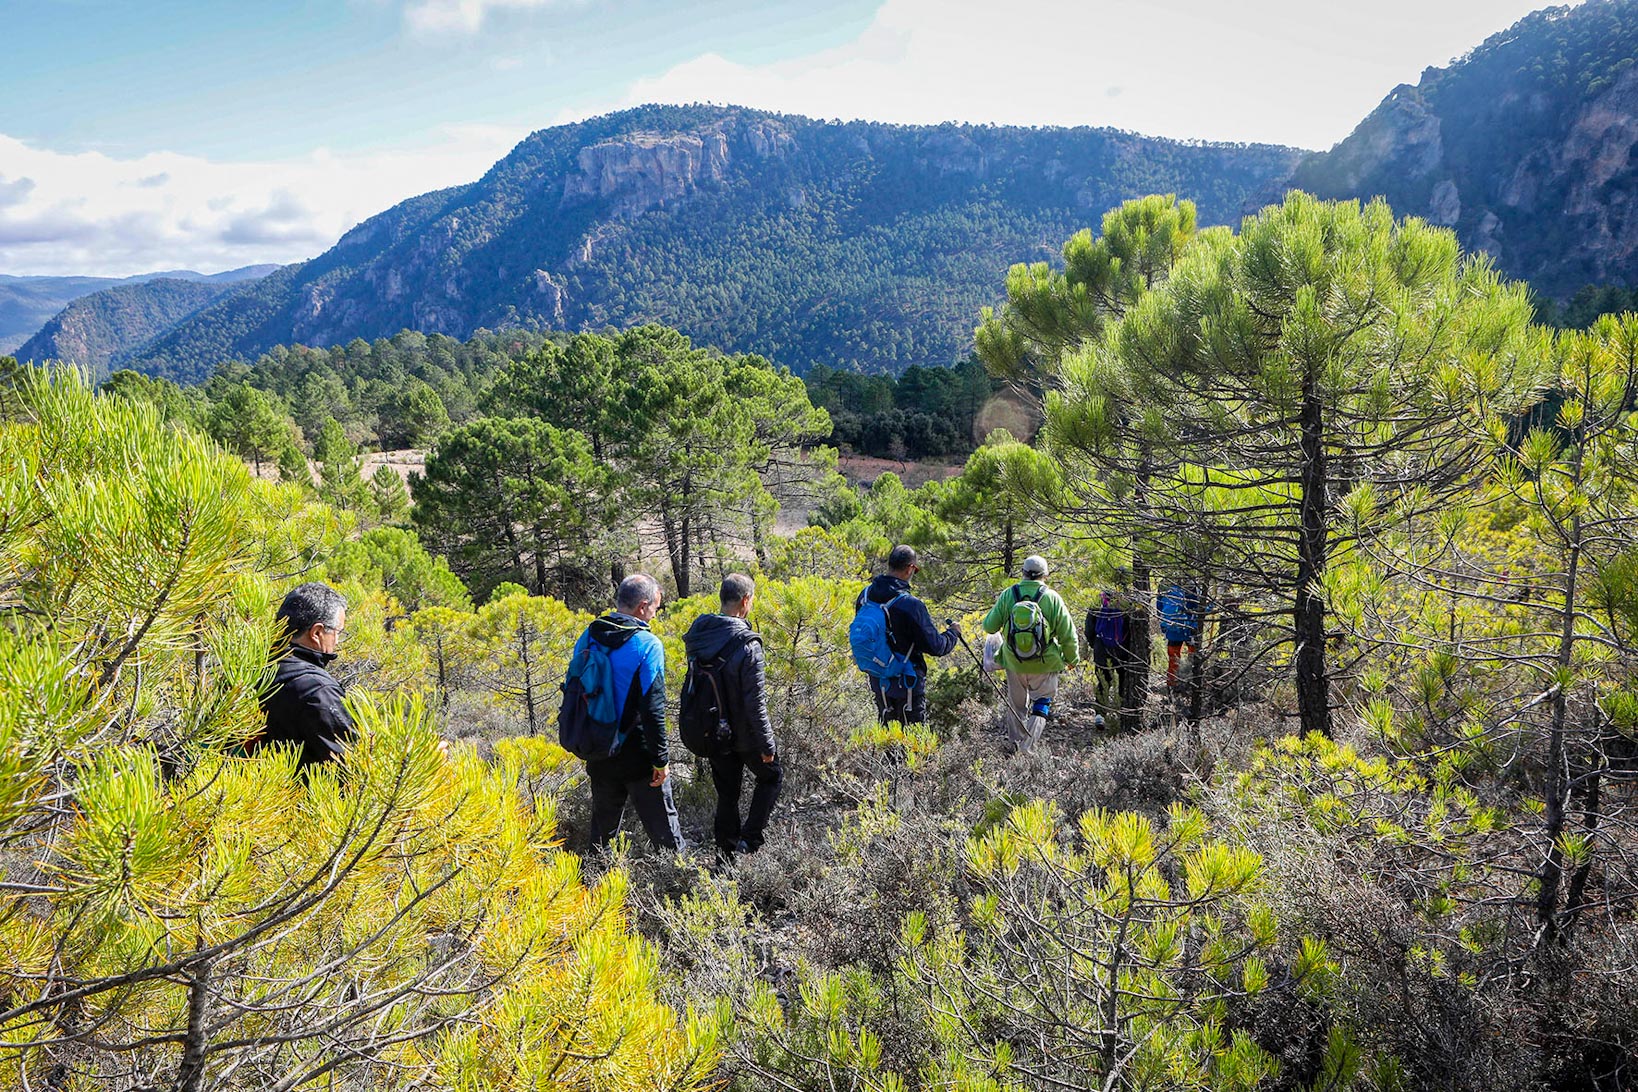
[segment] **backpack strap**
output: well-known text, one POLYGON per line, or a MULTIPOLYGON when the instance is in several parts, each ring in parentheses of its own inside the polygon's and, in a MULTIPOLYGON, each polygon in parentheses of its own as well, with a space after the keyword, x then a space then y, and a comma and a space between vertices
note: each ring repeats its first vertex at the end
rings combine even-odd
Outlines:
POLYGON ((1028 602, 1039 603, 1044 593, 1045 589, 1044 585, 1039 585, 1036 593, 1032 596, 1026 596, 1022 591, 1022 585, 1019 583, 1013 586, 1011 590, 1014 596, 1016 606, 1020 602, 1028 602))
MULTIPOLYGON (((908 590, 900 590, 890 599, 880 604, 884 615, 884 621, 890 640, 893 636, 891 616, 891 607, 900 599, 909 595, 908 590)), ((909 653, 894 653, 894 654, 908 657, 909 653)))

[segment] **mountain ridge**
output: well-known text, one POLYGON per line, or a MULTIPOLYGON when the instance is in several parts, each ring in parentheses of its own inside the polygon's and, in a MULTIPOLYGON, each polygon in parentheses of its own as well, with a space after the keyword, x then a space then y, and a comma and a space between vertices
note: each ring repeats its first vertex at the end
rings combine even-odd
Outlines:
POLYGON ((152 272, 126 277, 22 275, 0 274, 0 354, 13 352, 33 338, 50 319, 74 301, 104 290, 165 279, 204 283, 231 283, 259 278, 280 267, 262 263, 209 274, 184 269, 152 272))
POLYGON ((1336 147, 1304 158, 1288 183, 1327 198, 1384 196, 1398 215, 1416 215, 1456 231, 1465 249, 1492 254, 1502 272, 1525 280, 1546 296, 1563 298, 1587 284, 1638 282, 1638 160, 1638 1, 1589 0, 1578 7, 1550 7, 1530 14, 1446 66, 1426 69, 1416 84, 1401 84, 1336 147))
POLYGON ((1066 237, 1123 199, 1158 190, 1191 196, 1208 224, 1232 221, 1250 192, 1289 172, 1302 153, 1286 147, 1170 141, 1107 129, 831 122, 738 107, 646 106, 531 133, 476 181, 412 198, 361 222, 324 253, 227 294, 139 345, 126 345, 109 362, 188 381, 200 379, 224 359, 250 359, 277 344, 328 345, 410 329, 462 338, 481 328, 588 329, 658 320, 730 351, 754 351, 801 369, 815 363, 893 372, 912 364, 948 364, 965 354, 979 307, 1000 297, 1003 271, 1015 261, 1054 258, 1066 237))

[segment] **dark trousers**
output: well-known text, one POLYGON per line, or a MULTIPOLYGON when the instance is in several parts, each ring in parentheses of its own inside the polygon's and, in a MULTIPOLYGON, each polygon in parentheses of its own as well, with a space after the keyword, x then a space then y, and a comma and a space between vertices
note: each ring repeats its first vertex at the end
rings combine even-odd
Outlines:
POLYGON ((1122 711, 1130 711, 1136 708, 1133 686, 1137 661, 1130 649, 1094 639, 1092 643, 1092 656, 1096 674, 1096 692, 1098 704, 1106 708, 1118 708, 1122 711))
POLYGON ((868 676, 871 685, 879 720, 884 725, 893 720, 905 725, 923 723, 926 717, 926 701, 925 678, 918 677, 915 684, 900 697, 889 696, 882 681, 872 676, 868 676))
POLYGON ((631 803, 654 848, 680 852, 685 846, 672 796, 669 779, 656 788, 650 784, 653 771, 645 756, 618 755, 610 759, 585 763, 591 794, 591 845, 594 850, 606 849, 620 827, 626 803, 631 803))
POLYGON ((741 840, 750 852, 758 850, 764 842, 764 831, 779 795, 782 783, 782 769, 777 755, 772 762, 764 762, 761 755, 729 752, 709 757, 709 762, 717 796, 714 836, 718 847, 732 852, 741 840), (739 809, 744 773, 749 768, 754 781, 748 812, 742 824, 739 809))

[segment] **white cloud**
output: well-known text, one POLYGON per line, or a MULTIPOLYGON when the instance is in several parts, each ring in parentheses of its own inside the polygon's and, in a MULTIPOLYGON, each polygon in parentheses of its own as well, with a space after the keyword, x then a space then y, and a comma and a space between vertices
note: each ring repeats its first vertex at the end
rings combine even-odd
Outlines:
POLYGON ((185 267, 207 272, 265 262, 287 263, 318 255, 357 222, 415 194, 475 180, 526 133, 516 129, 472 126, 441 129, 425 146, 346 154, 321 150, 293 160, 274 162, 223 162, 161 151, 125 160, 94 152, 61 154, 0 134, 0 273, 124 275, 185 267))
POLYGON ((405 9, 405 20, 412 29, 420 33, 433 34, 451 32, 476 33, 493 12, 508 10, 526 10, 550 6, 558 0, 413 0, 405 9))
POLYGON ((973 122, 1109 126, 1177 138, 1260 141, 1324 148, 1344 137, 1398 82, 1415 82, 1423 66, 1445 63, 1538 6, 1541 0, 1375 0, 1367 13, 1356 4, 1316 4, 1309 0, 1263 0, 1254 6, 1211 0, 1035 0, 998 6, 989 0, 886 0, 866 29, 842 47, 769 64, 745 65, 708 53, 634 85, 612 105, 704 101, 731 103, 822 117, 863 118, 904 123, 973 122))

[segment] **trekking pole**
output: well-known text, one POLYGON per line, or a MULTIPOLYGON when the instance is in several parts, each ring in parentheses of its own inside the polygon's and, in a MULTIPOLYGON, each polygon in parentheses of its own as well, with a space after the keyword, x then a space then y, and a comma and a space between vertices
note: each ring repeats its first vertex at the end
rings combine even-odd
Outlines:
MULTIPOLYGON (((967 640, 964 634, 958 634, 958 638, 973 660, 979 674, 986 682, 1005 710, 1018 724, 1020 731, 1025 730, 1024 718, 1012 707, 1012 703, 1000 686, 984 668, 982 659, 967 640)), ((953 620, 946 619, 946 628, 952 624, 953 620)))

